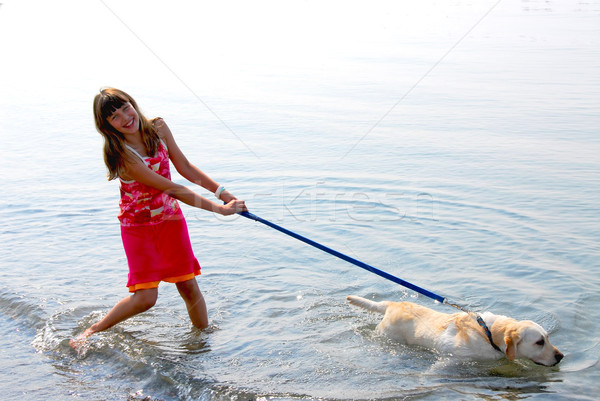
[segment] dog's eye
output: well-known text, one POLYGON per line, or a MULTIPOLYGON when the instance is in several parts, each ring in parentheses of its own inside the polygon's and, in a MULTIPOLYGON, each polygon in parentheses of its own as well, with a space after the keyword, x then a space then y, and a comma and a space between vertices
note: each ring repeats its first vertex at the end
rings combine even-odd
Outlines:
POLYGON ((544 346, 545 342, 545 340, 544 339, 540 339, 537 343, 536 341, 536 345, 543 346, 544 346))

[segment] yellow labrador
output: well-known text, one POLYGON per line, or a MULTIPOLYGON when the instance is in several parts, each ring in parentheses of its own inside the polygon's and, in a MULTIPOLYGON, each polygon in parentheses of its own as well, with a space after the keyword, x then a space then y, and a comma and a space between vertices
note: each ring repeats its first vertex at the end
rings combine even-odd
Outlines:
POLYGON ((377 329, 378 333, 406 344, 423 346, 459 357, 475 359, 497 359, 505 355, 511 362, 516 358, 524 358, 545 366, 553 366, 559 363, 564 355, 549 342, 547 332, 539 325, 531 321, 520 321, 507 317, 485 312, 481 316, 491 333, 493 341, 499 350, 494 349, 485 332, 472 315, 462 312, 451 314, 441 313, 420 305, 408 302, 375 302, 356 296, 347 296, 349 303, 373 312, 385 314, 377 329))

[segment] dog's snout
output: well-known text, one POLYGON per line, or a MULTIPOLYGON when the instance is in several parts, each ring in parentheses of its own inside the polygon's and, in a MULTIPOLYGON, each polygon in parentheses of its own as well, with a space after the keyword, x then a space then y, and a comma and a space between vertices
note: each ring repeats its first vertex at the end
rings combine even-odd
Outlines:
POLYGON ((557 364, 564 358, 564 354, 563 354, 559 351, 557 350, 555 354, 556 364, 557 364))

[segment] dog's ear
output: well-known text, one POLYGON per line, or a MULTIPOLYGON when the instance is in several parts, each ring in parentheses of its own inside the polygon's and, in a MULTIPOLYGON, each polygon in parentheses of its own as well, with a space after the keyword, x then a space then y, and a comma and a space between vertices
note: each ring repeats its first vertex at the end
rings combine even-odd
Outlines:
POLYGON ((516 356, 517 346, 520 340, 520 335, 515 329, 508 331, 504 339, 506 346, 506 355, 509 360, 512 361, 514 360, 516 356))

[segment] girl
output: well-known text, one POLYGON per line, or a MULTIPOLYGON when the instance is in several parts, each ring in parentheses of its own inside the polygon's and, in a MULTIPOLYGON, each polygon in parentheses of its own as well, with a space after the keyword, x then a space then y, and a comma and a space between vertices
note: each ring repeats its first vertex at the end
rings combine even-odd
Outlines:
POLYGON ((129 266, 128 287, 133 294, 119 301, 104 318, 90 327, 76 339, 71 341, 71 345, 76 348, 88 337, 97 332, 105 330, 126 319, 151 308, 157 300, 159 282, 164 281, 176 284, 178 291, 185 302, 190 319, 194 326, 200 329, 207 328, 208 322, 206 304, 195 277, 200 274, 200 266, 192 251, 187 226, 177 200, 196 207, 224 215, 228 215, 247 210, 244 201, 238 199, 188 161, 177 145, 173 136, 166 123, 160 118, 149 120, 143 116, 133 98, 124 92, 111 87, 100 91, 94 100, 94 115, 96 127, 104 139, 104 159, 108 169, 109 180, 120 178, 120 209, 121 235, 129 266), (170 180, 169 159, 184 178, 214 193, 224 204, 215 203, 170 180))

